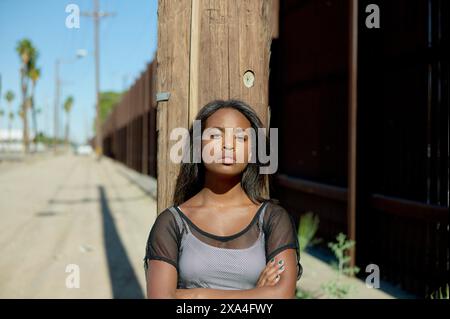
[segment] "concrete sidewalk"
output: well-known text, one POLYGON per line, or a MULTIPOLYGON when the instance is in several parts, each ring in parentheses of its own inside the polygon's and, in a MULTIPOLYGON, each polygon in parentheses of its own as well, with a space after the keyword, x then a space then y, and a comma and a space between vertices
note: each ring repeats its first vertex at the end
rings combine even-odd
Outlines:
MULTIPOLYGON (((305 252, 301 253, 301 263, 303 267, 303 275, 297 283, 297 288, 298 288, 306 292, 315 299, 322 299, 327 297, 323 292, 321 285, 335 278, 335 271, 329 264, 314 256, 305 252)), ((352 289, 346 298, 351 299, 394 299, 398 298, 403 299, 414 299, 416 296, 411 295, 392 285, 383 281, 380 281, 380 289, 367 287, 365 282, 355 277, 350 277, 344 276, 341 280, 346 285, 351 285, 352 289)), ((360 272, 364 272, 366 269, 360 269, 360 272)))

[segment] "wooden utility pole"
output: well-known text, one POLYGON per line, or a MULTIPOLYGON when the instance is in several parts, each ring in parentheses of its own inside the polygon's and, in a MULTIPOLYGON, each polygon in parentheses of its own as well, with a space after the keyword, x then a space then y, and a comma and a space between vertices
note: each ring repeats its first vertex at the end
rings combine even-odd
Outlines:
POLYGON ((269 64, 271 39, 273 32, 273 1, 261 0, 181 0, 176 2, 169 0, 159 0, 158 7, 157 94, 158 164, 158 212, 171 205, 175 184, 179 169, 179 164, 172 163, 169 158, 170 148, 174 142, 169 140, 171 130, 177 127, 188 128, 192 123, 199 109, 213 99, 242 99, 254 108, 263 122, 267 124, 269 64))
POLYGON ((101 158, 103 152, 102 147, 102 140, 103 140, 101 128, 100 107, 100 47, 100 37, 99 33, 100 19, 103 18, 114 15, 114 13, 102 12, 99 8, 99 4, 98 0, 94 0, 94 10, 91 12, 83 12, 82 15, 93 18, 94 26, 94 36, 95 58, 95 76, 96 98, 96 117, 95 121, 96 125, 96 129, 95 146, 97 157, 101 158))
MULTIPOLYGON (((349 94, 348 121, 349 125, 348 134, 349 156, 348 163, 348 187, 347 214, 348 236, 351 240, 356 241, 356 217, 357 197, 356 172, 357 174, 356 160, 357 148, 356 150, 357 141, 356 136, 357 138, 357 47, 358 25, 358 0, 350 0, 349 5, 349 27, 350 51, 349 60, 349 94)), ((355 266, 355 246, 350 251, 350 266, 355 266)))

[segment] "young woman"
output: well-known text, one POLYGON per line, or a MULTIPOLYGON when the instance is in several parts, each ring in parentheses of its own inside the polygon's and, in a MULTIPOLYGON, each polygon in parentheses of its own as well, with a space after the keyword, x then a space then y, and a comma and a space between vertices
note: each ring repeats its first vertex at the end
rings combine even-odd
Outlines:
MULTIPOLYGON (((263 126, 255 111, 244 102, 236 100, 217 100, 209 103, 200 110, 196 118, 201 125, 201 146, 202 154, 200 162, 182 163, 173 200, 174 205, 164 210, 157 218, 150 232, 146 249, 145 263, 148 298, 295 298, 296 281, 301 277, 302 269, 299 260, 299 244, 292 216, 274 200, 265 197, 268 176, 258 172, 261 165, 256 155, 248 151, 259 144, 248 135, 242 133, 247 129, 253 129, 255 133, 263 126), (220 151, 203 152, 206 148, 220 151), (212 155, 212 159, 205 160, 206 154, 212 155)), ((191 126, 189 144, 191 155, 195 148, 193 144, 194 134, 191 126)))

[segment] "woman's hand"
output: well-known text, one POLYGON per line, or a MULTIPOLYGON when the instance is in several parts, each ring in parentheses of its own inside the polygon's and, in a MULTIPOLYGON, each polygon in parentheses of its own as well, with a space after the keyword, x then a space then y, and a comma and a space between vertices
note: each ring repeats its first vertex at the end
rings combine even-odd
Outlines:
POLYGON ((193 288, 189 289, 176 289, 175 294, 175 299, 196 299, 200 298, 200 295, 198 293, 200 290, 196 288, 193 288))
POLYGON ((284 263, 284 262, 281 258, 278 262, 276 258, 273 258, 272 260, 268 262, 266 266, 261 273, 257 283, 256 287, 273 286, 277 284, 281 277, 281 273, 285 270, 284 263))

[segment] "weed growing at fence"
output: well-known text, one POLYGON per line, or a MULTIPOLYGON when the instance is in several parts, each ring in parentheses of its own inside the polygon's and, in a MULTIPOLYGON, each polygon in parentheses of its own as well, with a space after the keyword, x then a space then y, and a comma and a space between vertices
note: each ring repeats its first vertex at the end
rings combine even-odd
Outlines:
POLYGON ((359 272, 359 268, 356 266, 350 266, 350 257, 348 253, 351 248, 355 245, 355 241, 347 239, 346 235, 342 233, 339 233, 336 238, 336 242, 330 242, 328 245, 333 252, 338 262, 333 263, 332 265, 336 272, 336 277, 322 285, 321 288, 325 295, 330 298, 345 298, 354 287, 350 284, 345 284, 342 280, 344 276, 353 276, 359 272))

